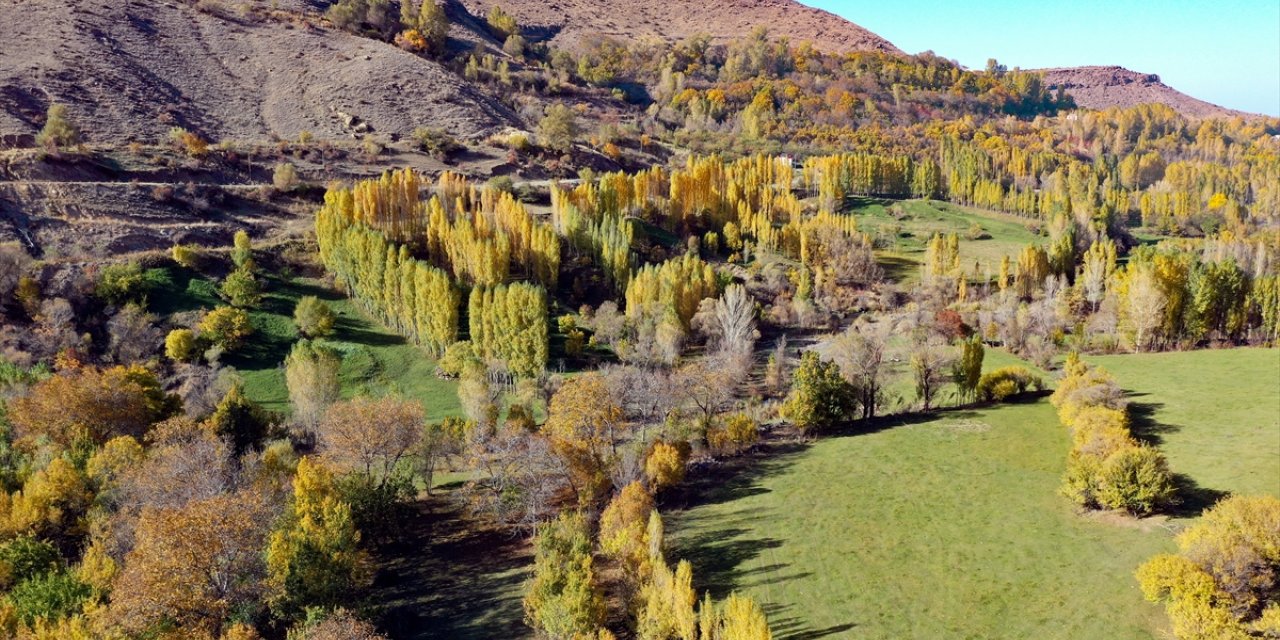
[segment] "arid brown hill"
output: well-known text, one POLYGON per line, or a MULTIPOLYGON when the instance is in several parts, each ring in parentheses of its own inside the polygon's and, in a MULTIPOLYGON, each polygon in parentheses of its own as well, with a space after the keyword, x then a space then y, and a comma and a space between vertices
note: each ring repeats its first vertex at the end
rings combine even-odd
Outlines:
POLYGON ((1112 107, 1128 107, 1144 103, 1158 103, 1167 105, 1186 116, 1194 118, 1244 116, 1251 115, 1209 103, 1184 94, 1162 83, 1158 75, 1135 72, 1118 66, 1086 66, 1078 67, 1044 69, 1045 80, 1054 90, 1059 85, 1065 86, 1066 91, 1074 97, 1078 106, 1094 109, 1104 109, 1112 107))
POLYGON ((787 37, 794 42, 809 41, 820 49, 834 52, 865 51, 900 52, 889 41, 839 16, 789 0, 666 0, 655 2, 624 0, 461 0, 473 14, 484 15, 497 3, 517 18, 518 22, 535 38, 550 40, 554 45, 571 49, 593 36, 602 35, 624 40, 654 37, 674 41, 704 32, 720 42, 747 36, 756 26, 766 26, 773 37, 787 37))
POLYGON ((515 120, 505 107, 437 65, 387 44, 310 24, 302 20, 245 18, 233 2, 212 3, 219 11, 200 11, 184 0, 28 0, 0 2, 0 131, 0 147, 37 132, 49 102, 64 102, 90 141, 159 140, 173 126, 184 126, 208 138, 260 141, 273 135, 292 140, 305 130, 322 139, 346 137, 362 121, 379 133, 405 135, 418 125, 434 126, 463 137, 481 134, 515 120))

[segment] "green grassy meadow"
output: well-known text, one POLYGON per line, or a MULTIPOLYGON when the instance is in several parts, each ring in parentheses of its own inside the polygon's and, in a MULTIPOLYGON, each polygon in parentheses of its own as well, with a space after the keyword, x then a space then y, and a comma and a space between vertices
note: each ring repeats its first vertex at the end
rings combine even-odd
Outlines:
MULTIPOLYGON (((782 448, 732 477, 715 479, 690 508, 667 513, 674 556, 692 561, 699 587, 721 596, 737 588, 761 600, 781 637, 902 638, 1152 638, 1165 636, 1167 624, 1161 609, 1142 600, 1132 573, 1148 557, 1173 548, 1172 536, 1187 520, 1155 518, 1143 521, 1106 515, 1082 516, 1056 493, 1065 467, 1068 439, 1047 400, 889 420, 870 433, 833 436, 782 448)), ((1280 423, 1280 350, 1238 349, 1092 358, 1112 372, 1131 393, 1139 435, 1155 439, 1168 454, 1174 471, 1186 475, 1215 498, 1223 491, 1280 493, 1280 423)), ((988 349, 987 370, 1021 362, 1003 351, 988 349)))
MULTIPOLYGON (((421 401, 430 420, 462 413, 456 394, 456 382, 437 378, 434 373, 436 364, 427 354, 371 318, 346 297, 311 280, 269 278, 266 282, 267 292, 258 308, 249 312, 256 333, 248 339, 244 349, 223 356, 223 362, 235 368, 244 382, 247 396, 272 411, 289 412, 288 394, 282 363, 299 336, 291 318, 297 301, 304 296, 314 295, 326 301, 338 315, 337 331, 324 341, 342 354, 341 382, 344 398, 363 393, 379 394, 393 392, 421 401)), ((209 309, 219 304, 215 283, 188 271, 172 270, 170 287, 151 295, 151 310, 160 314, 209 309)))
POLYGON ((1280 495, 1280 349, 1225 349, 1096 357, 1088 359, 1113 373, 1118 381, 1131 395, 1131 407, 1137 433, 1154 441, 1166 454, 1173 472, 1186 475, 1209 492, 1280 495))
POLYGON ((861 231, 876 236, 890 236, 889 245, 877 253, 889 276, 897 281, 915 279, 929 239, 936 233, 957 233, 960 237, 961 266, 968 273, 976 261, 982 269, 996 273, 1002 258, 1007 255, 1015 258, 1025 245, 1043 243, 1043 238, 1032 233, 1021 219, 1005 214, 995 213, 933 200, 912 200, 896 201, 867 198, 853 198, 848 212, 856 217, 861 231), (970 241, 966 235, 975 223, 986 237, 970 241), (895 219, 889 210, 896 205, 906 213, 902 219, 895 219))

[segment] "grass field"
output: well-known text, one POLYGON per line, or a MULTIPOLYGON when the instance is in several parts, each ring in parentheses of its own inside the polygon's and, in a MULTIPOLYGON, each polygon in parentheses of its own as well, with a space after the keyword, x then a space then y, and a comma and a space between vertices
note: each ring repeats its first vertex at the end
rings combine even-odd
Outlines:
POLYGON ((892 244, 879 252, 882 264, 894 280, 908 280, 918 276, 918 266, 923 260, 926 244, 935 233, 957 233, 960 237, 961 267, 971 272, 974 262, 996 274, 1003 255, 1015 257, 1025 245, 1043 242, 1043 238, 1032 233, 1021 220, 1013 216, 979 210, 934 200, 915 200, 895 201, 867 198, 852 198, 849 212, 857 217, 860 230, 873 235, 893 235, 892 244), (974 223, 980 227, 984 238, 970 241, 966 236, 974 223), (890 207, 900 207, 907 214, 899 220, 890 215, 890 207))
MULTIPOLYGON (((250 313, 255 332, 242 350, 224 356, 223 362, 234 367, 244 381, 247 396, 273 411, 288 412, 289 405, 282 364, 298 335, 291 316, 297 302, 302 296, 315 295, 326 301, 338 315, 337 331, 325 341, 342 354, 341 378, 344 397, 365 393, 377 394, 395 392, 422 402, 430 419, 461 414, 454 382, 434 376, 435 364, 424 352, 370 318, 347 298, 310 280, 298 279, 286 281, 273 278, 267 281, 267 292, 261 305, 250 313)), ((156 313, 165 314, 211 308, 219 303, 215 283, 186 271, 174 271, 172 289, 153 293, 151 308, 156 313)))
POLYGON ((1042 401, 974 411, 949 411, 923 421, 892 424, 875 433, 828 438, 772 456, 712 490, 697 507, 667 514, 675 556, 693 561, 698 586, 722 597, 731 589, 743 590, 762 601, 778 638, 1076 638, 1145 639, 1154 637, 1163 623, 1161 609, 1142 600, 1132 573, 1150 555, 1173 548, 1170 534, 1080 517, 1056 492, 1064 469, 1068 442, 1048 402, 1042 401))
MULTIPOLYGON (((1135 520, 1107 515, 1081 516, 1056 493, 1066 463, 1067 438, 1047 400, 889 421, 876 432, 831 437, 774 451, 731 477, 700 480, 691 508, 667 513, 675 555, 693 561, 699 586, 721 596, 734 588, 748 592, 764 603, 779 638, 1154 638, 1167 636, 1167 622, 1159 608, 1142 600, 1132 574, 1152 554, 1173 549, 1172 534, 1191 518, 1135 520)), ((1280 350, 1239 349, 1091 358, 1113 372, 1132 396, 1137 431, 1166 450, 1174 471, 1191 478, 1211 500, 1223 491, 1280 493, 1280 350)), ((1020 362, 1004 352, 988 349, 987 369, 1020 362)))
POLYGON ((1280 349, 1232 349, 1097 357, 1088 359, 1112 372, 1131 396, 1137 431, 1154 440, 1167 455, 1173 472, 1190 476, 1202 489, 1250 494, 1267 493, 1280 497, 1280 349))

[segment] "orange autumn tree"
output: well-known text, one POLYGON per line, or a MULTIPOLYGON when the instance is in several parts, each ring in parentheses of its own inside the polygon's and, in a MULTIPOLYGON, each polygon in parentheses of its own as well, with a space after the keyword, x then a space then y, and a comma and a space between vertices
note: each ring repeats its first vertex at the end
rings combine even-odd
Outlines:
POLYGON ((572 486, 577 490, 581 504, 589 504, 604 496, 610 485, 609 472, 618 461, 617 446, 624 435, 625 424, 622 409, 600 374, 592 372, 578 376, 567 381, 551 399, 548 419, 543 428, 555 452, 565 463, 572 486))
POLYGON ((172 414, 177 408, 177 399, 165 394, 155 374, 140 365, 123 366, 101 369, 72 365, 56 375, 33 385, 27 394, 10 402, 8 414, 19 440, 32 441, 43 435, 63 447, 84 439, 98 444, 122 435, 141 437, 152 424, 172 414))

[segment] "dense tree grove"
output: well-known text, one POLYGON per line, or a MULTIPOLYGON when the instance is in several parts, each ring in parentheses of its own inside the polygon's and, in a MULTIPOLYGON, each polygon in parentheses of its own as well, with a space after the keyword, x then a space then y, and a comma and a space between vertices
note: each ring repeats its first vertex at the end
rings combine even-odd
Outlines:
POLYGON ((472 288, 468 306, 471 342, 478 357, 504 362, 509 370, 517 375, 532 376, 543 370, 548 362, 547 300, 545 292, 540 286, 524 283, 472 288))

